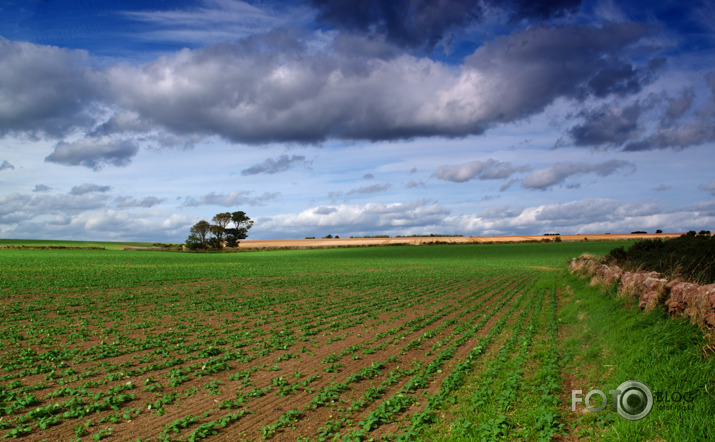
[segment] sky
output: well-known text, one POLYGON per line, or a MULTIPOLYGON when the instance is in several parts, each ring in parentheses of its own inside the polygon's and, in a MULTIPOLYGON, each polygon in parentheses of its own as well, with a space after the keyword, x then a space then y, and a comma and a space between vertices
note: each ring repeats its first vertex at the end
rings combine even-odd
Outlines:
POLYGON ((381 235, 451 234, 479 236, 715 230, 715 0, 611 0, 439 0, 343 1, 129 0, 110 2, 83 0, 0 0, 0 238, 172 242, 184 242, 193 224, 223 212, 245 211, 255 222, 248 239, 381 235))

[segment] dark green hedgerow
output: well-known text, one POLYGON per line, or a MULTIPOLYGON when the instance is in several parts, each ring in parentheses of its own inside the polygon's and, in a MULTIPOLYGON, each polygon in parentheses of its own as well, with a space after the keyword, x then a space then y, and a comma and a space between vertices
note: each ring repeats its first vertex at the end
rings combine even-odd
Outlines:
POLYGON ((651 271, 656 271, 672 278, 684 279, 693 282, 705 284, 715 283, 715 238, 707 231, 696 232, 691 231, 682 236, 664 241, 660 239, 650 239, 638 241, 627 249, 620 247, 611 250, 606 258, 609 262, 627 270, 636 270, 643 269, 651 271))

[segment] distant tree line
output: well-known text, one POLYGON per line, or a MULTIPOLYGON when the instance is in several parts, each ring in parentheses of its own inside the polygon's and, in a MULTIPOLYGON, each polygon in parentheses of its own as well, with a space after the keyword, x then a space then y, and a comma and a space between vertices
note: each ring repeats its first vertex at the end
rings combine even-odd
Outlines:
POLYGON ((254 223, 243 211, 237 211, 232 213, 228 212, 216 214, 212 219, 212 223, 202 220, 191 227, 190 234, 185 243, 188 250, 207 249, 220 249, 224 247, 238 247, 239 240, 247 238, 247 233, 254 223))

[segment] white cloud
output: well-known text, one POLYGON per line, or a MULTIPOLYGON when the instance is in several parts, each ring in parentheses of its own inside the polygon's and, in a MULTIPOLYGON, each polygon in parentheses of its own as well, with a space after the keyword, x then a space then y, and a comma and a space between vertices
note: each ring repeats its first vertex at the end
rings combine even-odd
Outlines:
POLYGON ((306 10, 285 4, 280 10, 271 11, 265 6, 261 8, 242 1, 232 0, 203 0, 191 8, 183 9, 176 8, 161 10, 127 11, 123 14, 130 19, 151 24, 151 30, 129 34, 126 38, 139 38, 145 40, 186 44, 209 44, 236 40, 283 26, 295 25, 298 20, 309 18, 306 10))
POLYGON ((166 200, 163 198, 158 198, 153 196, 149 196, 141 199, 130 197, 119 197, 115 199, 118 208, 137 207, 150 208, 161 203, 166 200))
POLYGON ((332 206, 321 206, 304 210, 298 213, 277 215, 263 219, 254 226, 255 234, 280 237, 301 236, 321 234, 322 230, 329 228, 335 233, 347 235, 358 235, 379 232, 398 232, 411 228, 434 224, 439 224, 444 217, 449 214, 449 210, 435 202, 427 200, 418 200, 407 203, 369 203, 360 205, 350 204, 343 204, 332 206))
POLYGON ((605 198, 589 198, 565 203, 547 204, 523 208, 511 208, 507 206, 500 206, 486 210, 478 215, 459 215, 446 218, 443 222, 457 231, 473 235, 512 235, 525 234, 532 235, 550 232, 558 232, 563 234, 592 233, 618 233, 639 230, 654 231, 658 229, 673 232, 704 229, 715 223, 715 202, 705 203, 671 209, 649 203, 624 202, 605 198))
POLYGON ((521 186, 527 189, 540 190, 545 190, 558 184, 562 184, 568 178, 575 175, 594 173, 603 177, 608 176, 620 170, 634 171, 636 167, 634 163, 620 160, 610 160, 597 164, 577 163, 558 163, 546 169, 542 169, 534 171, 523 180, 521 186))
POLYGON ((527 166, 514 167, 509 163, 489 159, 485 161, 474 161, 458 165, 450 165, 440 166, 432 176, 442 180, 457 182, 465 182, 473 179, 488 180, 505 179, 516 173, 525 172, 532 169, 527 166))
POLYGON ((261 195, 257 196, 249 196, 254 192, 243 190, 239 190, 224 194, 220 194, 215 192, 211 192, 203 195, 197 198, 191 197, 185 197, 184 206, 191 207, 206 205, 210 205, 226 207, 236 207, 244 205, 255 206, 263 205, 272 200, 276 199, 281 194, 274 192, 265 192, 261 195))

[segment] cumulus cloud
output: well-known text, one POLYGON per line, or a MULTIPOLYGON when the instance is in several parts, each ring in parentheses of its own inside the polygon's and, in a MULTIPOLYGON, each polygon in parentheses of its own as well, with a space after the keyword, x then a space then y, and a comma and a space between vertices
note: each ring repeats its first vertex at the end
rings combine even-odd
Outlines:
POLYGON ((299 155, 282 155, 276 159, 269 158, 263 162, 250 167, 241 171, 241 174, 245 176, 258 174, 262 173, 271 174, 282 172, 298 165, 306 163, 305 156, 299 155))
POLYGON ((455 232, 466 235, 535 235, 557 231, 563 234, 621 232, 662 229, 668 231, 706 230, 715 220, 715 201, 673 208, 668 208, 650 203, 621 201, 605 198, 588 198, 569 202, 537 205, 524 207, 503 205, 486 208, 479 213, 451 215, 450 210, 431 200, 420 200, 407 203, 378 204, 374 203, 361 205, 345 204, 313 207, 297 213, 288 213, 262 219, 254 228, 256 234, 268 237, 300 237, 321 234, 327 229, 342 235, 381 234, 399 235, 434 231, 455 232))
MULTIPOLYGON (((173 214, 155 213, 142 216, 135 213, 110 209, 86 212, 64 219, 59 219, 46 225, 46 229, 55 235, 60 234, 85 239, 94 237, 112 240, 153 241, 174 241, 185 236, 191 225, 190 221, 187 217, 173 214)), ((25 224, 19 229, 28 228, 25 224)))
POLYGON ((186 197, 183 205, 189 207, 193 207, 205 205, 211 205, 227 207, 235 207, 244 205, 255 206, 260 206, 264 205, 269 201, 276 199, 281 194, 270 192, 265 192, 261 195, 257 196, 251 196, 252 191, 242 190, 238 190, 225 194, 221 194, 213 192, 203 195, 197 198, 193 197, 186 197))
POLYGON ((631 171, 635 171, 635 164, 631 162, 619 160, 610 160, 604 162, 595 164, 579 163, 571 163, 567 162, 555 164, 547 169, 542 169, 534 171, 523 180, 521 184, 523 188, 535 190, 545 190, 556 185, 561 184, 568 178, 575 175, 594 173, 600 176, 607 176, 622 170, 631 171))
MULTIPOLYGON (((0 98, 0 133, 52 136, 61 139, 45 161, 97 170, 109 165, 126 166, 139 151, 138 142, 172 146, 184 139, 186 148, 194 145, 196 137, 217 136, 234 143, 261 144, 276 142, 319 143, 331 139, 378 141, 430 136, 458 137, 481 134, 492 127, 536 115, 558 99, 583 101, 588 98, 626 97, 641 91, 659 72, 664 61, 657 58, 635 62, 628 59, 628 50, 655 32, 651 26, 629 22, 592 25, 533 26, 488 40, 457 66, 399 50, 396 45, 419 41, 431 44, 480 17, 484 8, 502 9, 513 19, 554 17, 579 5, 575 0, 532 2, 513 0, 507 3, 449 0, 438 7, 422 1, 347 3, 315 0, 319 16, 342 29, 376 29, 378 35, 343 33, 314 35, 294 29, 278 29, 198 49, 185 49, 142 65, 120 64, 96 69, 87 53, 0 39, 0 98), (411 18, 392 27, 396 12, 407 14, 411 18), (379 31, 384 23, 392 34, 379 31)), ((578 145, 621 143, 638 135, 637 121, 627 111, 613 108, 582 115, 584 122, 570 132, 578 145), (606 134, 612 122, 621 132, 606 134)), ((713 138, 711 119, 703 118, 685 129, 674 126, 642 141, 649 146, 679 145, 713 138)), ((300 163, 298 155, 270 159, 242 171, 247 174, 279 172, 300 163)), ((663 121, 676 121, 688 109, 688 95, 673 99, 663 121)), ((183 20, 171 12, 160 20, 183 20)), ((644 145, 630 143, 626 150, 640 150, 644 145)))
POLYGON ((129 164, 131 160, 138 152, 138 146, 133 142, 129 140, 115 140, 103 137, 101 138, 88 138, 73 142, 66 142, 62 141, 57 143, 52 154, 46 157, 45 161, 66 165, 77 166, 82 166, 97 170, 102 168, 106 165, 121 166, 125 166, 129 164))
POLYGON ((105 193, 112 189, 110 185, 103 186, 95 184, 89 183, 86 183, 73 187, 70 192, 71 195, 82 195, 90 193, 105 193))
POLYGON ((7 170, 14 170, 15 168, 15 166, 10 163, 6 160, 4 160, 0 165, 0 171, 7 170))
MULTIPOLYGON (((487 42, 466 59, 465 64, 458 69, 430 59, 400 53, 389 58, 368 57, 356 63, 353 54, 340 54, 331 46, 319 49, 310 47, 302 34, 286 30, 250 37, 234 43, 183 51, 141 67, 122 65, 109 68, 105 73, 112 94, 118 104, 141 119, 176 134, 201 133, 216 134, 234 142, 261 143, 286 141, 310 143, 329 139, 386 140, 426 136, 462 136, 481 133, 495 124, 516 121, 539 112, 559 97, 579 99, 592 95, 601 96, 634 92, 651 78, 639 73, 654 67, 632 65, 616 55, 651 32, 649 26, 627 23, 607 25, 601 28, 582 26, 549 27, 537 26, 487 42), (620 87, 625 82, 632 86, 620 87)), ((365 37, 353 36, 356 41, 365 37)))
POLYGON ((458 165, 450 165, 440 166, 432 176, 442 180, 457 182, 465 182, 474 179, 484 180, 505 179, 516 173, 525 172, 532 169, 527 166, 513 167, 510 163, 497 161, 492 159, 484 161, 474 161, 458 165))
POLYGON ((66 194, 50 194, 47 186, 39 185, 29 194, 16 193, 0 195, 0 236, 22 238, 55 239, 59 238, 85 240, 94 239, 145 241, 175 241, 185 238, 192 223, 188 216, 152 211, 127 211, 127 207, 148 208, 154 205, 154 196, 142 199, 124 198, 115 198, 119 211, 109 206, 113 199, 108 193, 110 187, 87 183, 76 187, 66 194))
POLYGON ((79 127, 84 127, 93 120, 91 113, 92 107, 99 97, 99 85, 102 81, 89 66, 89 55, 83 51, 69 50, 24 42, 16 42, 0 37, 0 86, 0 135, 25 133, 35 136, 63 136, 73 129, 79 127))

